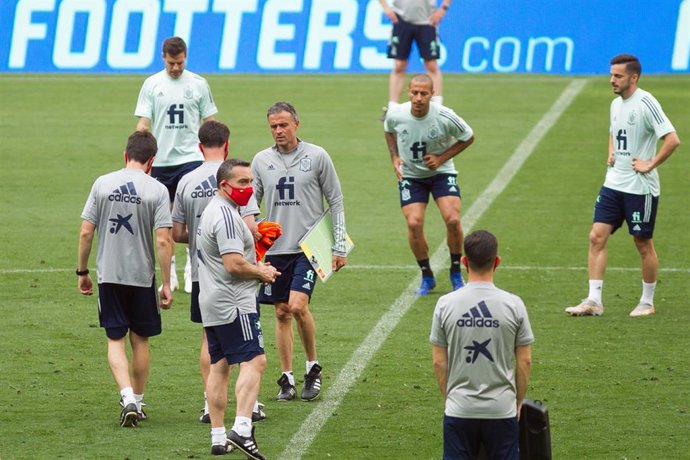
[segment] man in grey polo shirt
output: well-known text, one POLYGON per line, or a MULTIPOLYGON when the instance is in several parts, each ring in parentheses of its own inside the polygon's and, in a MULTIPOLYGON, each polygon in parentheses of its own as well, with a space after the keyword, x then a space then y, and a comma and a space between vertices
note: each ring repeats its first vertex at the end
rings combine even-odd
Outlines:
POLYGON ((440 298, 434 310, 430 338, 433 348, 433 364, 439 388, 445 399, 444 432, 444 459, 476 459, 482 444, 489 458, 519 460, 518 415, 527 389, 531 366, 531 345, 534 339, 524 303, 519 297, 496 287, 493 283, 493 274, 500 261, 497 251, 498 244, 494 235, 481 229, 465 237, 464 246, 465 255, 461 259, 468 272, 468 282, 466 286, 440 298))

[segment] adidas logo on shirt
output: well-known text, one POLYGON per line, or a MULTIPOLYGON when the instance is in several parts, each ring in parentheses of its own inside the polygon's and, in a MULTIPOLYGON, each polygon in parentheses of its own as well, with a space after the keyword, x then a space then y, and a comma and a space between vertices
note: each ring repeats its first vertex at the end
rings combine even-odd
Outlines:
POLYGON ((217 183, 216 179, 213 175, 209 175, 207 179, 203 180, 200 185, 199 185, 192 191, 191 196, 193 198, 205 198, 212 197, 216 194, 217 188, 217 183))
POLYGON ((137 204, 141 204, 142 200, 137 194, 134 184, 130 181, 122 185, 114 190, 108 197, 109 201, 137 204))
POLYGON ((459 319, 456 323, 458 327, 484 327, 499 328, 499 321, 492 316, 485 302, 481 300, 477 306, 473 307, 467 312, 463 314, 461 319, 459 319))

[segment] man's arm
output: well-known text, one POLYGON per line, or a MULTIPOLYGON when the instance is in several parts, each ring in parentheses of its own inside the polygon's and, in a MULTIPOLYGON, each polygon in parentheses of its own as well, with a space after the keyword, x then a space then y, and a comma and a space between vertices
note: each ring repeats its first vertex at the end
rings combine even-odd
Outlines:
POLYGON ((256 265, 249 263, 240 253, 227 253, 222 255, 223 264, 226 271, 235 277, 243 279, 257 279, 264 283, 273 283, 280 274, 273 266, 260 262, 256 265))
POLYGON ((609 167, 613 167, 615 163, 615 150, 614 146, 613 137, 610 133, 609 135, 609 139, 608 154, 607 164, 609 167))
MULTIPOLYGON (((88 262, 91 250, 96 227, 94 224, 84 219, 81 226, 78 248, 78 252, 77 271, 85 271, 88 267, 88 262)), ((78 277, 78 288, 82 295, 93 295, 93 285, 89 274, 78 277)))
POLYGON ((652 160, 648 161, 640 160, 639 158, 633 157, 632 164, 633 170, 639 173, 647 173, 658 167, 667 159, 668 159, 675 150, 680 144, 679 138, 676 132, 671 132, 662 137, 663 143, 652 160))
POLYGON ((448 361, 448 352, 446 347, 441 347, 437 345, 432 345, 432 356, 434 372, 435 373, 439 389, 445 399, 447 395, 448 361))
POLYGON ((431 170, 435 170, 443 164, 463 151, 471 145, 475 141, 475 137, 473 134, 467 141, 459 141, 452 145, 440 155, 426 155, 423 159, 426 166, 431 170))
POLYGON ((386 0, 379 0, 380 3, 385 15, 390 19, 393 24, 395 24, 398 22, 398 18, 396 14, 392 9, 386 0))
POLYGON ((150 131, 151 121, 149 118, 145 117, 139 117, 137 123, 136 127, 136 131, 150 131))
POLYGON ((529 379, 531 371, 531 345, 525 345, 515 347, 516 371, 516 400, 518 416, 520 414, 522 403, 527 391, 529 379))
POLYGON ((155 230, 157 253, 162 279, 162 286, 160 296, 161 307, 165 309, 170 308, 172 301, 172 292, 170 288, 171 258, 172 259, 173 246, 170 228, 163 227, 155 230))
POLYGON ((188 229, 185 223, 173 221, 172 233, 172 237, 175 242, 180 243, 189 243, 188 229))
POLYGON ((202 119, 202 122, 205 122, 211 120, 215 120, 215 116, 213 115, 211 115, 207 117, 202 119))
POLYGON ((434 11, 429 19, 433 26, 437 27, 445 16, 450 6, 451 0, 443 0, 440 6, 434 11))
POLYGON ((401 169, 403 162, 399 155, 397 144, 397 135, 394 133, 385 132, 385 138, 396 177, 398 181, 402 181, 402 169, 401 169))

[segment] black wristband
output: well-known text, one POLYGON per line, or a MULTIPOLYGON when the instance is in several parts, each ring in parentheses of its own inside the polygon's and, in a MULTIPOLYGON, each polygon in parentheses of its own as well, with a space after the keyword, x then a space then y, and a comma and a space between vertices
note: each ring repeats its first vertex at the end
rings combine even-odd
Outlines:
POLYGON ((82 271, 81 271, 77 268, 75 271, 76 275, 79 276, 85 276, 89 274, 89 270, 88 268, 82 271))

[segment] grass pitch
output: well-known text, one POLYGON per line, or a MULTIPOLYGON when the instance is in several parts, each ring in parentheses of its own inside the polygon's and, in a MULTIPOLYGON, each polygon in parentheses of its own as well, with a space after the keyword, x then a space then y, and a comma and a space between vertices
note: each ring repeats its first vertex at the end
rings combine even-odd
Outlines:
MULTIPOLYGON (((74 271, 81 209, 94 178, 122 166, 124 144, 136 124, 132 114, 143 76, 4 76, 0 91, 0 151, 4 166, 0 172, 0 205, 4 233, 0 245, 0 308, 2 312, 0 382, 0 459, 43 458, 204 458, 209 456, 209 427, 196 421, 203 402, 197 363, 200 330, 188 320, 189 295, 177 291, 172 310, 163 313, 164 333, 151 341, 152 367, 146 397, 150 419, 133 431, 118 428, 119 396, 106 363, 104 333, 98 326, 95 298, 79 296, 74 271)), ((536 336, 529 398, 544 400, 550 411, 554 459, 687 459, 690 379, 689 295, 690 243, 686 201, 690 193, 688 148, 683 144, 661 168, 662 194, 655 238, 661 269, 656 297, 657 314, 649 318, 628 318, 640 294, 639 259, 629 236, 622 230, 611 238, 604 294, 605 314, 602 318, 567 318, 562 311, 587 293, 586 252, 593 202, 605 174, 609 103, 613 96, 605 77, 590 77, 585 87, 549 131, 510 183, 473 226, 496 232, 504 262, 496 277, 497 284, 524 297, 536 336)), ((256 427, 260 449, 270 458, 278 458, 315 412, 327 415, 312 441, 297 444, 304 459, 440 459, 442 403, 432 372, 428 332, 435 300, 450 288, 443 261, 435 294, 416 300, 367 361, 339 405, 328 411, 330 391, 348 362, 358 362, 356 351, 417 275, 398 204, 396 184, 378 119, 387 89, 387 76, 247 76, 210 76, 220 119, 231 126, 231 154, 248 159, 271 143, 264 110, 276 100, 291 100, 301 114, 300 138, 326 147, 336 164, 344 189, 348 230, 356 244, 349 267, 316 290, 312 304, 317 323, 319 359, 324 367, 324 393, 317 403, 274 403, 279 360, 273 343, 273 312, 264 306, 262 319, 269 363, 260 394, 270 418, 256 427)), ((475 129, 477 142, 457 158, 464 210, 468 210, 571 81, 566 77, 445 75, 445 101, 475 129)), ((641 86, 657 96, 684 143, 690 142, 688 76, 642 76, 641 86)), ((425 225, 432 253, 443 244, 444 229, 436 208, 431 204, 425 225)), ((295 344, 295 373, 301 374, 303 353, 295 344)), ((225 424, 232 425, 232 405, 225 424)))

